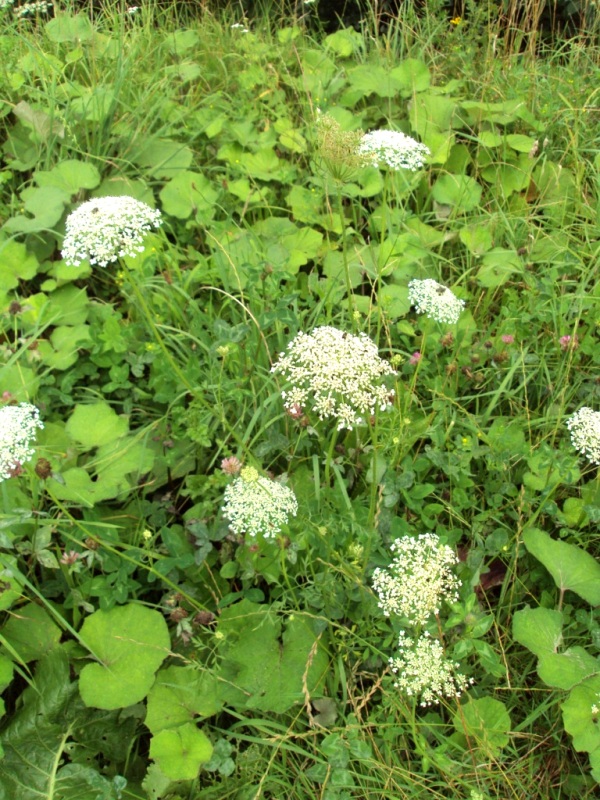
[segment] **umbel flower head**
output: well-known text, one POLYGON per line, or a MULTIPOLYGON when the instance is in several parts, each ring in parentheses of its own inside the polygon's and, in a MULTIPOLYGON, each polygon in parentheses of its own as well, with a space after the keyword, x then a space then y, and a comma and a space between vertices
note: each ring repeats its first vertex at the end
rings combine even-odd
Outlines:
POLYGON ((288 521, 289 517, 297 515, 298 505, 293 491, 282 484, 260 476, 254 467, 246 467, 241 470, 240 477, 227 487, 224 494, 223 514, 229 521, 229 526, 232 532, 237 535, 247 534, 254 537, 274 538, 288 521))
POLYGON ((357 152, 375 166, 384 164, 393 170, 404 169, 415 171, 422 168, 426 158, 431 154, 428 147, 401 132, 386 130, 376 130, 363 135, 359 144, 357 152))
POLYGON ((363 423, 365 416, 374 414, 377 407, 383 410, 388 409, 393 391, 385 387, 381 380, 382 376, 396 374, 389 363, 379 357, 376 345, 366 334, 352 335, 329 326, 315 328, 310 334, 300 332, 289 344, 286 352, 281 354, 278 361, 272 368, 272 372, 281 374, 291 382, 290 390, 281 391, 285 408, 289 411, 310 405, 320 419, 333 418, 337 420, 339 430, 346 429, 351 430, 356 425, 363 423))
POLYGON ((407 536, 395 540, 391 548, 396 555, 387 569, 376 568, 373 574, 373 587, 379 598, 378 604, 386 616, 397 615, 406 619, 411 625, 425 624, 431 615, 439 612, 442 601, 455 602, 458 598, 457 591, 461 584, 452 571, 452 567, 458 562, 458 558, 451 548, 440 543, 438 536, 432 533, 424 533, 415 538, 407 536))
POLYGON ((408 696, 420 697, 420 705, 424 707, 439 703, 441 698, 457 698, 473 681, 456 671, 460 665, 447 659, 440 642, 432 638, 426 633, 415 640, 406 636, 405 632, 401 630, 399 638, 399 655, 388 660, 393 673, 398 677, 393 684, 408 696))
POLYGON ((316 121, 317 143, 317 149, 324 165, 329 171, 333 178, 340 181, 350 180, 356 170, 370 164, 369 159, 359 152, 360 145, 363 135, 363 130, 351 131, 344 131, 339 124, 330 114, 319 114, 316 121))
POLYGON ((575 412, 566 422, 566 427, 570 431, 572 445, 593 464, 600 465, 600 412, 597 412, 588 407, 582 407, 579 411, 575 412))
POLYGON ((0 409, 0 481, 13 476, 20 466, 31 458, 35 451, 32 445, 38 428, 43 428, 38 409, 32 405, 25 402, 17 406, 6 405, 0 409))
POLYGON ((424 314, 429 318, 441 323, 452 324, 457 322, 461 313, 465 306, 465 301, 456 297, 451 290, 432 279, 419 280, 415 279, 408 283, 409 292, 408 297, 410 302, 419 314, 424 314))
POLYGON ((63 243, 62 256, 66 263, 78 267, 82 261, 88 260, 90 264, 104 267, 120 258, 127 256, 134 256, 144 250, 143 241, 147 233, 161 225, 161 213, 142 202, 127 196, 108 196, 90 200, 84 203, 68 216, 66 223, 66 232, 63 243))

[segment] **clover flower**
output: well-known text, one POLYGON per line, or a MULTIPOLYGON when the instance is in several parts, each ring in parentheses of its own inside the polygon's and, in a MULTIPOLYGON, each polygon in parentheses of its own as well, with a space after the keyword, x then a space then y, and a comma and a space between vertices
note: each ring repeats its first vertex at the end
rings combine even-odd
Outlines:
POLYGON ((408 297, 410 302, 419 314, 424 314, 429 318, 441 323, 452 324, 457 322, 461 313, 465 306, 465 301, 456 297, 451 290, 432 279, 419 280, 415 279, 408 283, 409 293, 408 297))
POLYGON ((224 494, 223 514, 229 521, 229 526, 232 532, 237 535, 247 534, 254 537, 274 538, 288 521, 289 517, 297 515, 298 505, 293 491, 282 484, 260 476, 254 467, 246 467, 240 472, 240 477, 227 487, 224 494))
POLYGON ((19 469, 22 464, 30 459, 35 451, 32 445, 36 435, 36 429, 44 427, 39 416, 39 410, 33 405, 26 403, 22 403, 17 406, 5 406, 0 409, 0 481, 13 476, 19 469))
POLYGON ((575 412, 566 422, 566 427, 570 431, 572 445, 593 464, 600 465, 600 412, 597 412, 588 407, 582 407, 579 411, 575 412))
POLYGON ((386 616, 397 615, 405 618, 412 624, 424 624, 433 613, 438 614, 442 601, 455 602, 458 598, 457 591, 461 584, 452 571, 452 567, 458 562, 458 558, 450 547, 440 544, 439 537, 432 533, 424 533, 415 538, 407 536, 395 540, 390 549, 397 554, 387 569, 376 568, 373 574, 373 587, 379 598, 378 604, 386 616))
POLYGON ((443 698, 457 698, 473 681, 455 670, 461 665, 446 658, 441 644, 438 640, 432 639, 427 632, 415 640, 407 637, 405 632, 401 631, 399 637, 399 655, 388 660, 392 671, 398 677, 393 684, 408 696, 420 697, 420 705, 424 707, 436 704, 443 698))
POLYGON ((282 353, 271 371, 282 374, 292 385, 290 389, 282 392, 285 409, 295 413, 309 404, 321 420, 332 417, 338 421, 338 430, 351 428, 363 423, 366 416, 373 416, 377 407, 386 410, 394 393, 381 383, 382 376, 396 374, 389 363, 379 357, 375 343, 364 332, 357 335, 348 334, 330 326, 315 328, 309 335, 300 331, 290 343, 286 353, 282 353))
POLYGON ((66 232, 63 244, 62 255, 66 263, 78 267, 82 261, 89 260, 90 264, 104 267, 120 258, 127 256, 133 256, 144 251, 143 240, 146 234, 161 224, 161 213, 142 202, 127 196, 108 196, 90 200, 84 203, 68 216, 66 223, 66 232))
POLYGON ((393 170, 404 169, 415 171, 422 168, 426 159, 431 153, 427 146, 400 132, 387 130, 376 130, 371 132, 364 134, 359 144, 357 152, 361 155, 367 157, 374 166, 378 166, 383 163, 393 170))

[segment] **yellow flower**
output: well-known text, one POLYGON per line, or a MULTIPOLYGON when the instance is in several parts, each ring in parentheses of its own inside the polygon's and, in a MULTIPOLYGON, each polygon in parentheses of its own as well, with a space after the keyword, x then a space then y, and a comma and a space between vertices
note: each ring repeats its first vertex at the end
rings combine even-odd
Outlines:
POLYGON ((459 16, 457 16, 450 20, 450 24, 456 26, 458 26, 461 22, 461 17, 459 16))

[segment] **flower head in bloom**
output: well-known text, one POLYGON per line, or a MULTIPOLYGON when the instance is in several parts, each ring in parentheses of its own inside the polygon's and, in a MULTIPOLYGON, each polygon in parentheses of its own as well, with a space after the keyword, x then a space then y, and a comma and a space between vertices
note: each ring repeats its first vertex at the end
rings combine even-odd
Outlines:
POLYGON ((223 513, 228 520, 231 531, 237 535, 247 534, 254 537, 274 538, 291 516, 295 516, 299 507, 292 490, 282 484, 260 476, 254 467, 246 467, 241 470, 240 477, 227 487, 224 494, 223 513))
POLYGON ((420 351, 416 351, 410 356, 409 361, 409 363, 414 366, 418 364, 421 360, 422 359, 422 355, 420 351))
POLYGON ((510 334, 503 334, 501 337, 502 342, 505 344, 509 345, 514 343, 514 335, 510 334))
POLYGON ((412 624, 424 624, 433 613, 438 613, 443 599, 454 603, 458 598, 457 591, 461 583, 452 572, 452 567, 458 562, 458 558, 450 547, 440 544, 439 537, 432 533, 424 533, 415 538, 408 536, 396 539, 391 548, 396 555, 387 569, 377 568, 373 574, 373 587, 379 598, 378 604, 386 616, 397 615, 405 618, 412 624))
POLYGON ((389 363, 380 358, 375 343, 364 333, 357 335, 348 334, 330 326, 315 328, 310 334, 298 333, 288 346, 286 353, 282 353, 271 372, 280 373, 291 382, 291 389, 281 392, 286 410, 310 406, 320 419, 333 418, 337 420, 339 430, 352 428, 364 422, 365 417, 374 415, 377 407, 383 410, 388 409, 393 392, 384 386, 381 380, 382 376, 396 374, 389 363))
POLYGON ((398 677, 393 684, 408 696, 420 697, 420 706, 437 705, 442 698, 455 698, 460 696, 463 690, 473 683, 473 679, 467 679, 463 674, 456 672, 459 664, 446 658, 441 644, 438 640, 432 638, 426 633, 415 640, 407 637, 403 630, 399 637, 399 654, 389 660, 392 671, 398 677))
POLYGON ((38 428, 43 428, 38 409, 32 405, 25 402, 17 406, 5 406, 0 409, 0 481, 7 479, 17 472, 22 464, 29 460, 35 452, 32 445, 38 428))
POLYGON ((358 147, 358 153, 367 158, 375 167, 385 163, 392 170, 405 169, 415 171, 422 168, 426 158, 431 154, 428 147, 401 132, 386 130, 376 130, 363 135, 358 147))
POLYGON ((565 335, 559 338, 559 345, 563 351, 576 350, 579 346, 579 341, 578 337, 575 333, 573 336, 569 335, 565 335))
POLYGON ((147 233, 161 225, 161 212, 153 209, 144 203, 128 196, 107 196, 85 202, 69 215, 66 221, 66 233, 63 243, 62 256, 69 265, 78 266, 84 260, 89 260, 90 264, 104 267, 124 256, 134 256, 144 250, 143 241, 147 233))
POLYGON ((242 468, 242 464, 240 460, 235 456, 231 456, 222 460, 220 466, 222 471, 226 474, 235 476, 239 474, 242 468))
POLYGON ((593 464, 600 465, 600 412, 597 412, 588 407, 583 407, 567 420, 566 425, 571 434, 571 441, 574 447, 593 464))
POLYGON ((441 323, 450 324, 456 323, 465 305, 464 300, 458 298, 446 287, 432 279, 419 280, 415 279, 408 283, 409 295, 409 300, 419 314, 424 314, 429 318, 441 323))

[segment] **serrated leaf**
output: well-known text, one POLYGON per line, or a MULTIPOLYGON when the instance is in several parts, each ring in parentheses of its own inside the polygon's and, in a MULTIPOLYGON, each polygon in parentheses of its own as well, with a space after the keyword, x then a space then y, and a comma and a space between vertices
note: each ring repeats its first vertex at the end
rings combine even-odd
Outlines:
POLYGON ((20 280, 29 281, 36 275, 39 265, 35 256, 28 252, 25 245, 12 239, 6 242, 0 243, 0 291, 6 292, 18 286, 20 280))
POLYGON ((399 90, 400 94, 404 97, 411 97, 414 93, 424 91, 429 87, 431 80, 431 74, 426 64, 421 60, 409 58, 404 60, 396 67, 391 71, 390 76, 399 90))
POLYGON ((198 717, 206 718, 218 712, 222 705, 218 697, 217 679, 210 672, 202 672, 195 668, 172 666, 159 671, 147 699, 147 712, 145 722, 152 733, 156 734, 163 730, 177 727, 198 717))
POLYGON ((187 723, 176 728, 163 731, 152 737, 150 744, 150 756, 158 765, 162 773, 173 780, 193 780, 197 775, 202 764, 210 760, 213 750, 212 745, 207 736, 192 723, 187 723))
POLYGON ((76 405, 66 425, 66 430, 70 437, 87 449, 107 444, 124 435, 128 432, 128 420, 118 416, 114 410, 106 403, 101 402, 88 405, 76 405))
POLYGON ((587 602, 595 606, 600 605, 600 564, 588 553, 577 546, 553 539, 548 534, 541 530, 533 528, 524 532, 523 541, 528 551, 544 565, 561 591, 570 590, 574 592, 587 602))
POLYGON ((34 176, 39 187, 54 187, 61 190, 69 195, 74 195, 82 189, 95 189, 100 183, 101 177, 97 168, 91 163, 74 159, 68 159, 61 162, 49 171, 35 171, 34 176))
POLYGON ((45 24, 45 32, 50 41, 58 43, 69 42, 81 42, 86 41, 94 35, 94 28, 87 15, 82 13, 73 14, 57 12, 54 18, 45 24))
POLYGON ((439 177, 433 187, 432 194, 435 201, 443 205, 449 205, 453 207, 456 213, 465 213, 472 210, 477 207, 481 199, 482 191, 482 187, 478 184, 476 180, 466 175, 444 174, 439 177))
POLYGON ((163 211, 167 214, 182 219, 187 219, 191 217, 203 224, 208 224, 214 216, 215 210, 215 204, 218 194, 212 183, 202 174, 185 170, 180 172, 165 185, 160 193, 163 211))
POLYGON ((463 733, 468 737, 471 747, 475 747, 490 757, 494 757, 508 744, 509 738, 508 733, 511 729, 511 720, 504 704, 496 699, 489 697, 482 697, 463 704, 453 720, 454 726, 459 733, 463 733))
POLYGON ((563 653, 547 653, 542 655, 538 662, 538 673, 540 677, 547 685, 565 690, 568 690, 585 679, 600 673, 600 661, 592 656, 582 647, 576 646, 568 649, 563 653))
POLYGON ((157 611, 133 603, 123 606, 115 607, 107 611, 99 610, 86 618, 80 632, 81 643, 101 662, 85 665, 80 676, 80 693, 85 704, 96 708, 113 709, 129 706, 142 700, 151 688, 156 670, 169 653, 170 638, 164 617, 157 611))

